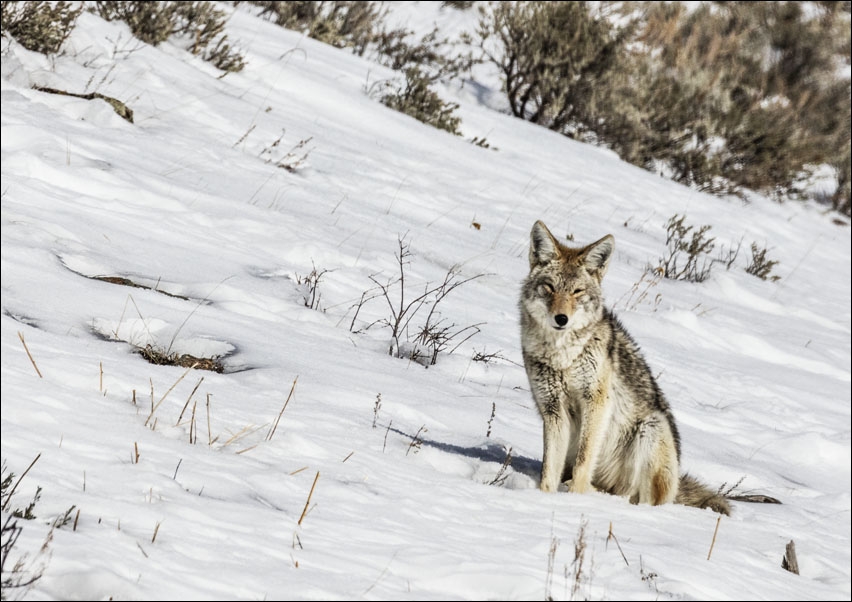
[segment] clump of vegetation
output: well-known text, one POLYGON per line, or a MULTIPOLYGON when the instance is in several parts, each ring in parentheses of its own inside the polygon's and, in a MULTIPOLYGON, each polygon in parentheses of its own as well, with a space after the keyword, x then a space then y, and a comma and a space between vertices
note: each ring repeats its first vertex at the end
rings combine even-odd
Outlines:
POLYGON ((136 352, 148 362, 155 365, 165 365, 213 371, 219 373, 224 373, 224 364, 222 360, 219 356, 208 357, 197 357, 190 354, 179 354, 168 349, 153 346, 149 344, 143 347, 137 347, 136 352))
MULTIPOLYGON (((420 69, 422 77, 432 83, 439 81, 449 81, 459 77, 461 73, 469 69, 476 62, 469 50, 465 52, 460 49, 459 44, 446 37, 439 37, 439 31, 437 27, 417 40, 414 33, 403 29, 387 30, 383 29, 376 34, 376 53, 378 62, 395 70, 404 72, 413 68, 420 69)), ((461 42, 467 44, 468 40, 462 38, 461 42)))
POLYGON ((403 83, 382 82, 380 99, 386 106, 407 114, 424 123, 460 136, 459 127, 462 120, 455 114, 458 104, 445 101, 429 87, 439 81, 449 81, 456 78, 473 64, 474 60, 470 53, 461 52, 448 38, 440 38, 436 28, 417 40, 412 32, 401 29, 379 32, 376 37, 376 50, 378 62, 405 74, 403 83))
POLYGON ((439 38, 437 28, 418 40, 412 40, 413 33, 404 29, 387 29, 384 24, 388 10, 381 3, 334 0, 317 2, 305 1, 278 2, 268 1, 252 1, 248 3, 261 8, 260 15, 283 27, 303 32, 310 37, 339 48, 348 48, 361 57, 369 50, 375 53, 377 61, 405 74, 402 82, 385 81, 380 84, 375 95, 386 106, 407 114, 429 125, 459 135, 460 118, 454 114, 459 105, 444 101, 429 86, 439 80, 453 79, 473 61, 469 54, 455 52, 447 38, 439 38))
POLYGON ((44 54, 56 54, 70 34, 82 9, 79 3, 62 1, 57 2, 35 1, 12 2, 3 0, 0 4, 2 11, 2 35, 12 37, 26 49, 44 54))
POLYGON ((17 554, 16 546, 23 529, 19 524, 18 519, 28 521, 36 519, 35 507, 40 499, 42 488, 38 486, 31 501, 25 507, 17 507, 11 503, 14 494, 24 477, 40 458, 40 453, 16 481, 14 473, 8 470, 4 460, 2 464, 2 478, 0 482, 0 505, 5 515, 0 530, 0 599, 7 600, 15 590, 26 590, 41 578, 46 567, 46 560, 44 556, 53 537, 53 530, 64 527, 71 522, 71 516, 76 506, 72 506, 51 522, 51 528, 43 544, 35 558, 30 559, 28 554, 17 554))
POLYGON ((458 10, 467 10, 472 7, 474 2, 471 0, 446 0, 442 2, 442 7, 447 7, 452 8, 458 10))
POLYGON ((702 2, 599 3, 493 2, 483 9, 478 33, 486 58, 502 70, 506 94, 512 114, 585 141, 607 145, 631 163, 666 174, 676 181, 713 193, 743 195, 745 190, 757 190, 779 199, 802 197, 810 174, 821 164, 834 167, 838 187, 828 198, 835 209, 850 215, 850 79, 842 74, 850 61, 850 4, 792 2, 702 2))
POLYGON ((245 64, 244 57, 227 42, 227 34, 223 33, 228 16, 211 2, 177 2, 97 0, 91 10, 108 21, 121 20, 129 26, 133 35, 142 41, 155 46, 174 36, 184 38, 186 49, 226 72, 236 72, 242 70, 245 64))
POLYGON ((771 274, 773 268, 780 262, 771 260, 767 256, 767 247, 760 248, 756 243, 752 243, 751 248, 752 257, 748 262, 745 271, 763 280, 770 280, 774 282, 780 280, 780 276, 771 274))
POLYGON ((339 48, 349 48, 361 56, 375 40, 388 9, 382 7, 381 3, 339 0, 323 1, 313 1, 299 0, 285 2, 262 0, 247 2, 261 8, 260 15, 274 22, 279 26, 305 33, 310 37, 339 48))
POLYGON ((485 57, 499 68, 504 78, 504 87, 512 115, 569 134, 576 128, 590 126, 590 116, 596 97, 595 85, 603 73, 612 68, 625 39, 625 35, 611 26, 608 21, 595 14, 587 2, 528 2, 493 2, 482 12, 478 32, 485 57))
POLYGON ((703 282, 710 276, 712 262, 709 256, 715 246, 715 238, 707 236, 711 226, 705 225, 697 229, 684 223, 686 216, 680 216, 676 214, 670 218, 666 225, 667 235, 667 255, 660 259, 660 267, 664 277, 676 280, 684 280, 692 282, 703 282))
MULTIPOLYGON (((729 270, 735 264, 742 242, 729 248, 723 247, 717 259, 710 256, 716 245, 715 238, 708 235, 712 226, 706 225, 696 228, 685 223, 686 216, 674 214, 665 225, 667 234, 667 255, 661 258, 656 268, 645 270, 669 279, 693 282, 703 282, 710 276, 713 265, 721 263, 729 270)), ((780 276, 770 274, 778 262, 767 258, 767 247, 760 248, 754 241, 751 245, 751 259, 747 260, 745 271, 763 280, 778 281, 780 276)), ((646 274, 635 284, 628 303, 628 310, 630 301, 644 278, 646 274)), ((639 297, 639 301, 647 294, 647 290, 639 297)), ((658 281, 652 280, 650 284, 655 286, 658 281)))
POLYGON ((455 114, 459 104, 444 101, 440 96, 429 88, 430 80, 419 67, 412 67, 405 70, 405 82, 396 87, 389 83, 384 86, 391 89, 381 96, 381 102, 390 108, 406 114, 426 124, 449 132, 455 135, 461 136, 459 128, 462 119, 455 114))

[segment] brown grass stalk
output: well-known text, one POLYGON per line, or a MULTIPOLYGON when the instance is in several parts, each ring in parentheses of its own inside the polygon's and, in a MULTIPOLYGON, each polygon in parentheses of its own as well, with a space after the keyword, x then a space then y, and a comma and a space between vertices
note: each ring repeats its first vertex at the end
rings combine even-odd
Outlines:
POLYGON ((22 332, 18 331, 18 335, 22 343, 26 353, 30 360, 36 372, 40 378, 44 378, 38 367, 32 355, 31 354, 25 341, 22 332))
POLYGON ((212 437, 210 415, 210 395, 209 392, 206 396, 206 409, 208 432, 208 446, 212 446, 212 441, 213 443, 212 437))
POLYGON ((204 379, 203 375, 193 389, 191 393, 182 409, 178 418, 174 426, 178 426, 193 396, 197 390, 204 379))
POLYGON ((290 391, 274 424, 270 430, 266 438, 267 441, 271 441, 272 438, 276 430, 282 416, 293 395, 298 378, 298 374, 291 387, 290 391))
POLYGON ((719 527, 722 515, 719 513, 714 531, 714 532, 707 558, 708 562, 709 561, 714 547, 719 527))
MULTIPOLYGON (((156 411, 170 393, 189 372, 199 364, 197 362, 183 372, 183 373, 175 382, 166 392, 160 400, 154 405, 150 414, 144 423, 146 427, 156 411)), ((153 385, 152 387, 152 401, 153 399, 153 385)))
POLYGON ((301 515, 297 524, 300 526, 307 513, 314 490, 320 474, 319 470, 317 472, 311 488, 301 515))

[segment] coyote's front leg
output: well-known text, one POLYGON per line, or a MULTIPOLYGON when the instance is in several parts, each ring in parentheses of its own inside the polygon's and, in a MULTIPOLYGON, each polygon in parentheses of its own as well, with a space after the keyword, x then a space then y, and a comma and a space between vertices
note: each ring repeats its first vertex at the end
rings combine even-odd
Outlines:
POLYGON ((595 490, 592 484, 599 454, 606 434, 606 425, 608 410, 607 402, 608 392, 608 378, 603 378, 584 401, 582 423, 580 428, 577 454, 573 469, 573 476, 568 490, 577 493, 584 493, 595 490))
POLYGON ((544 443, 540 489, 547 492, 556 492, 565 472, 570 439, 570 426, 567 416, 562 412, 548 412, 543 417, 543 439, 544 443))

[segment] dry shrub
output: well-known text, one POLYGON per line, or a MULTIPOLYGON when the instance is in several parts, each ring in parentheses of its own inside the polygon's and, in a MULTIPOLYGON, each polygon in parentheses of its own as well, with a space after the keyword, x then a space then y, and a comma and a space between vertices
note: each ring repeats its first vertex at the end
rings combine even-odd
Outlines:
POLYGON ((227 42, 227 35, 223 33, 228 16, 211 2, 176 2, 99 0, 94 3, 93 11, 108 21, 119 20, 125 22, 130 28, 133 35, 142 41, 155 46, 174 36, 186 38, 186 49, 226 72, 240 71, 245 65, 244 57, 227 42))
POLYGON ((461 135, 459 128, 462 119, 454 114, 458 107, 457 103, 446 102, 436 93, 429 88, 430 79, 419 67, 411 67, 405 71, 405 82, 395 87, 390 81, 383 87, 387 90, 381 97, 381 102, 391 108, 413 117, 426 124, 449 132, 455 135, 461 135))
POLYGON ((329 1, 308 1, 300 0, 284 2, 262 0, 247 2, 262 9, 260 14, 280 26, 305 33, 310 37, 340 48, 351 48, 357 55, 363 55, 369 45, 375 41, 377 33, 381 28, 387 11, 380 3, 372 2, 335 0, 329 1))
POLYGON ((512 114, 583 140, 609 146, 627 161, 664 174, 677 181, 716 194, 740 194, 753 189, 780 199, 806 195, 808 178, 819 165, 833 166, 838 187, 826 197, 836 210, 850 214, 850 79, 844 74, 850 60, 850 4, 846 2, 700 2, 596 3, 494 2, 482 11, 479 34, 486 57, 501 69, 512 114))
POLYGON ((77 3, 62 1, 56 2, 34 1, 15 2, 11 1, 3 1, 0 5, 2 9, 2 35, 14 38, 26 49, 45 54, 56 54, 70 34, 82 9, 77 3))

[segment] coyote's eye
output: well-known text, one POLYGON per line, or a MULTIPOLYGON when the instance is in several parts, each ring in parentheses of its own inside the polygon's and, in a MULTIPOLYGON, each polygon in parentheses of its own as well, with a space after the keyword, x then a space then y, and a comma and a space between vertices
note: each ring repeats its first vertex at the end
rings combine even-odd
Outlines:
POLYGON ((543 284, 539 285, 538 290, 539 290, 539 294, 544 295, 549 295, 553 293, 554 289, 552 285, 548 283, 543 284))
POLYGON ((585 293, 585 289, 583 288, 577 288, 573 291, 573 295, 575 296, 579 296, 585 293))

